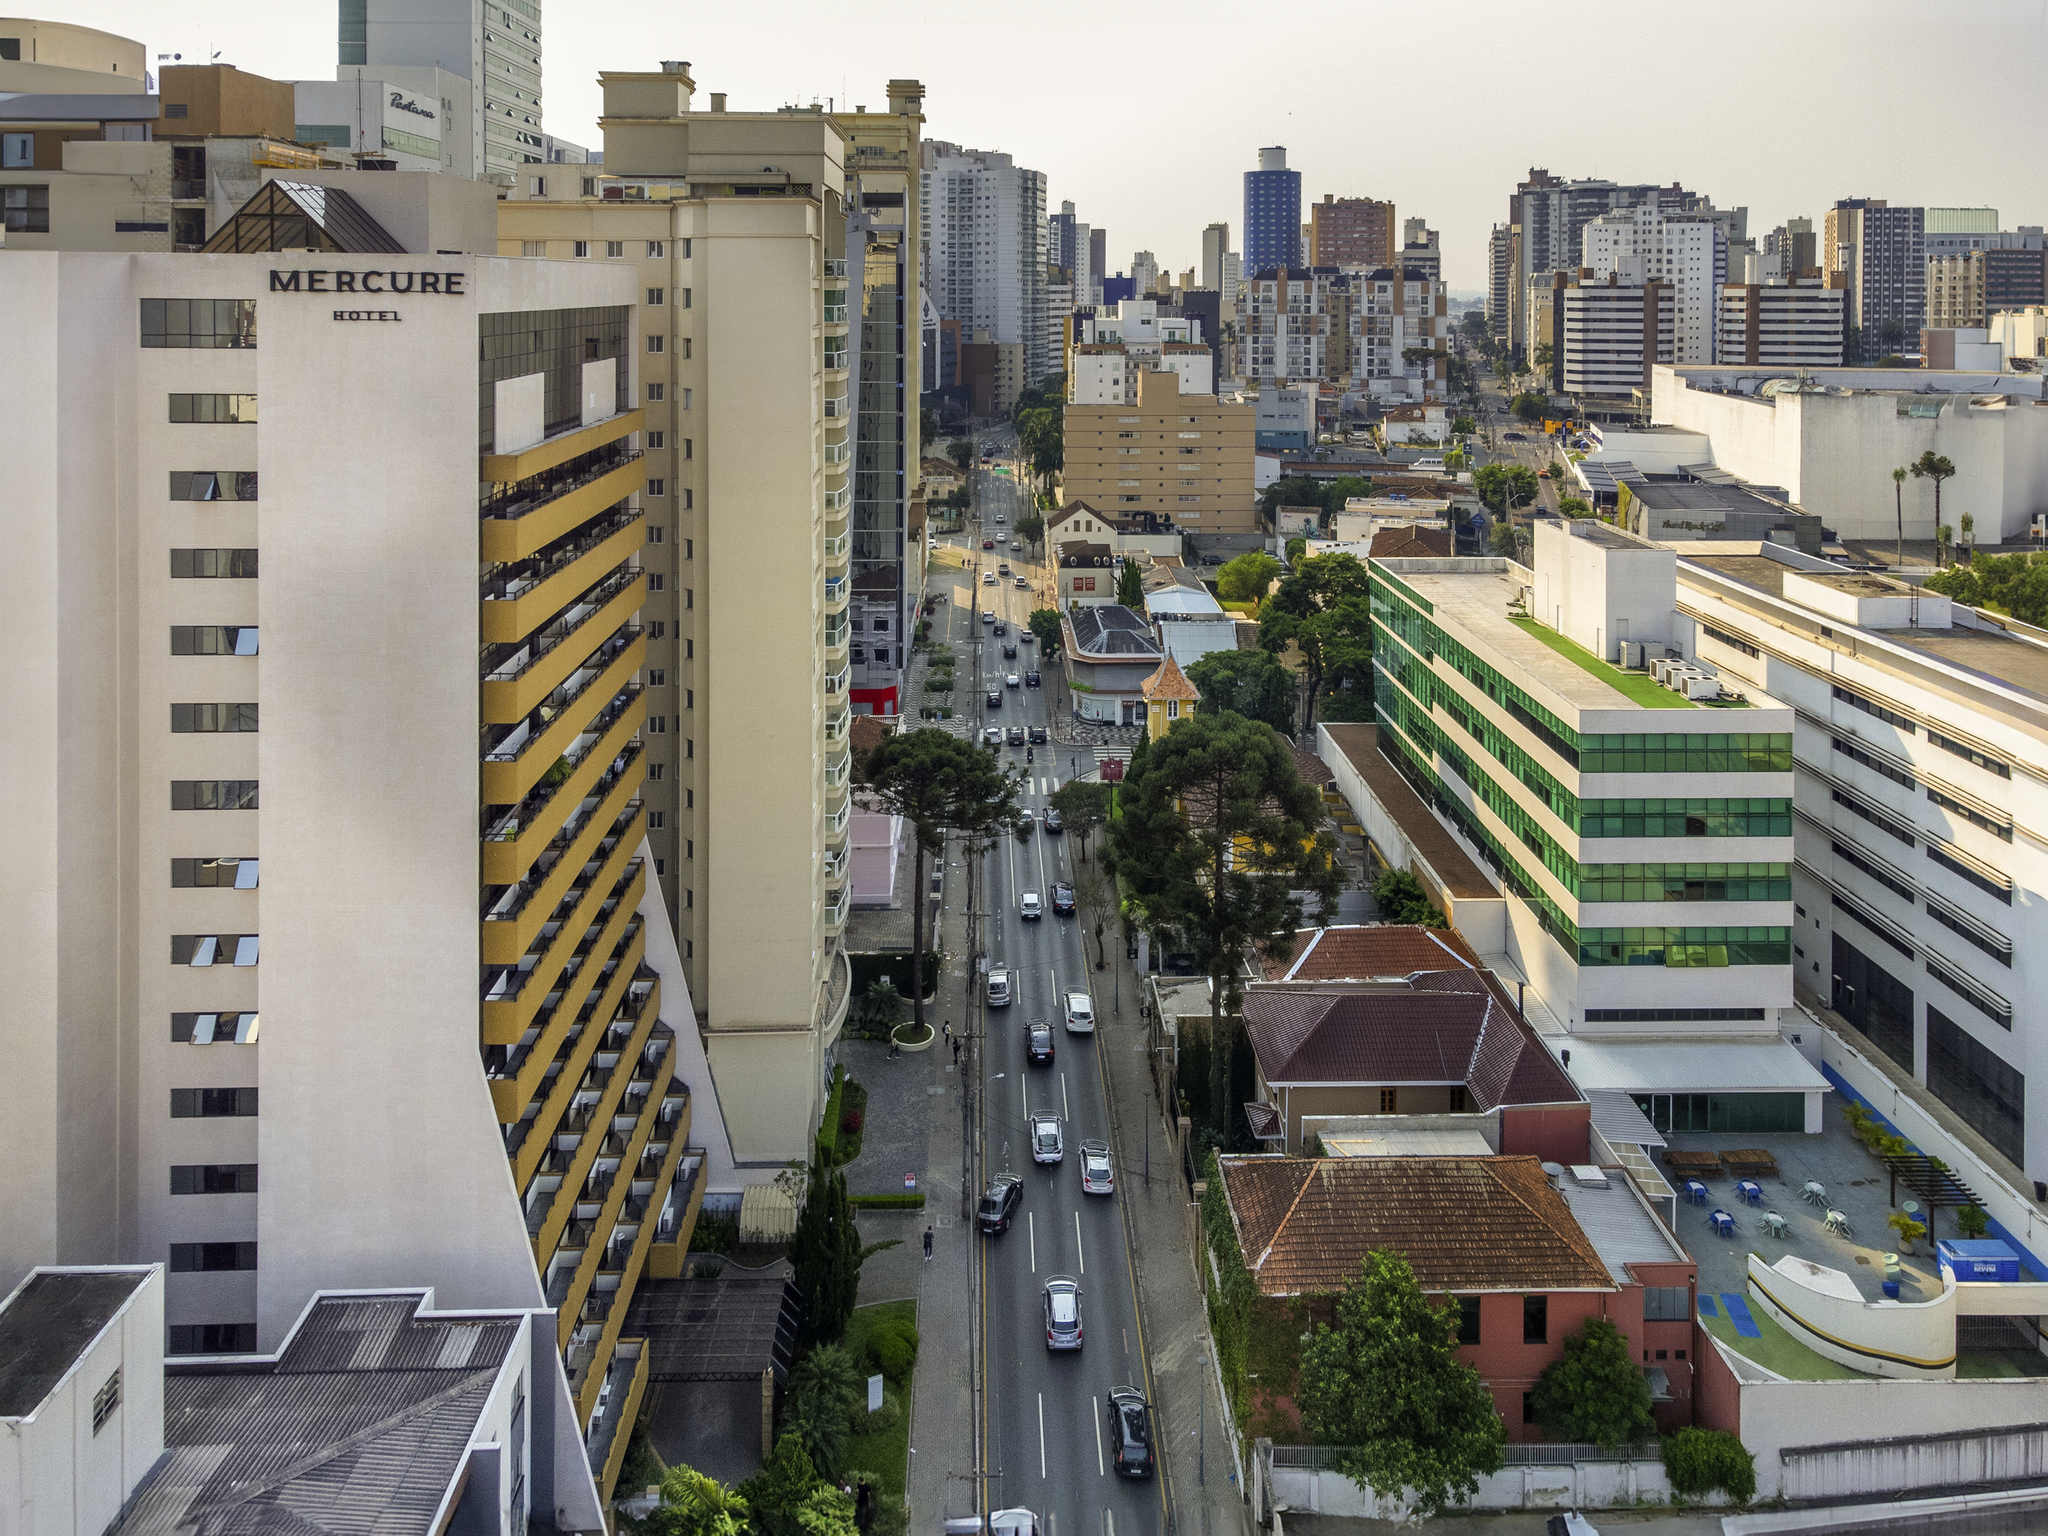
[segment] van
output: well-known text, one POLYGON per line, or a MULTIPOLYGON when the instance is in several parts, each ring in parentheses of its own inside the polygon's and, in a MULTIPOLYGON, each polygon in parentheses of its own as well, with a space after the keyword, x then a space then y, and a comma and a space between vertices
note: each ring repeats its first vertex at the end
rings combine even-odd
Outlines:
POLYGON ((1005 967, 994 967, 988 973, 986 983, 986 1002, 989 1007, 1007 1007, 1011 1001, 1011 985, 1009 973, 1005 967))

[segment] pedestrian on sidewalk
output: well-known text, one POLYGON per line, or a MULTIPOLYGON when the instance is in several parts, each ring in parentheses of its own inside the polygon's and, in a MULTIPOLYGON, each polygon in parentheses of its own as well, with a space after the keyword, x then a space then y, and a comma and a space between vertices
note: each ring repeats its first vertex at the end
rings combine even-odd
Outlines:
POLYGON ((923 1258, 928 1263, 933 1257, 934 1241, 934 1230, 932 1226, 928 1225, 923 1234, 923 1258))
POLYGON ((960 1062, 962 1042, 958 1039, 951 1040, 951 1047, 954 1065, 958 1066, 960 1062))
POLYGON ((949 1044, 952 1039, 952 1033, 949 1019, 942 1024, 942 1036, 949 1044))

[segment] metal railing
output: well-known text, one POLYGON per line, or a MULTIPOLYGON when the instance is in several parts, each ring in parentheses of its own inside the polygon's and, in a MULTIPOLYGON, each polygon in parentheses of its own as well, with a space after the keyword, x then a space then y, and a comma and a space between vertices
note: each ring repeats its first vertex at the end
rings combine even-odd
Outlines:
POLYGON ((643 457, 643 451, 613 444, 527 479, 507 484, 483 499, 480 505, 481 515, 488 519, 516 519, 643 457))
POLYGON ((837 278, 842 280, 848 276, 848 263, 845 258, 823 260, 823 277, 829 279, 837 278))
MULTIPOLYGON (((1654 1440, 1631 1446, 1612 1448, 1586 1443, 1511 1442, 1503 1446, 1504 1465, 1571 1465, 1590 1462, 1660 1461, 1660 1444, 1654 1440)), ((1315 1471, 1338 1471, 1349 1447, 1286 1445, 1271 1446, 1271 1465, 1275 1468, 1315 1471)))
POLYGON ((557 541, 539 554, 498 568, 495 573, 480 583, 480 601, 513 601, 624 529, 643 519, 643 512, 632 508, 618 508, 592 522, 581 525, 570 537, 557 541))
POLYGON ((641 577, 640 569, 628 563, 568 603, 562 615, 515 646, 495 645, 486 647, 486 663, 492 668, 483 675, 486 682, 515 681, 556 649, 563 642, 585 627, 605 604, 641 577), (496 653, 510 653, 507 659, 499 660, 496 653))

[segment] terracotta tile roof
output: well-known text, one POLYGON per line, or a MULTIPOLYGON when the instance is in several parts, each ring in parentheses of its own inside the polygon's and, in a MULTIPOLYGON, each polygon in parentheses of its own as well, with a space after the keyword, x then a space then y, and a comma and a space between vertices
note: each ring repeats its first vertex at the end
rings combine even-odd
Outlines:
POLYGON ((1290 742, 1292 755, 1297 771, 1303 782, 1319 790, 1328 785, 1334 776, 1327 764, 1314 752, 1290 742))
POLYGON ((1455 932, 1404 924, 1379 923, 1304 929, 1296 932, 1291 950, 1283 959, 1262 961, 1266 981, 1319 981, 1406 978, 1421 972, 1478 968, 1478 958, 1455 932))
POLYGON ((1458 1084, 1466 1088, 1476 1110, 1489 1110, 1505 1104, 1579 1103, 1582 1098, 1565 1073, 1493 992, 1481 971, 1463 970, 1419 974, 1408 981, 1325 985, 1255 984, 1245 992, 1242 1010, 1248 1037, 1264 1080, 1273 1085, 1314 1083, 1380 1085, 1407 1083, 1458 1084))
POLYGON ((1368 558, 1449 557, 1454 553, 1451 531, 1441 528, 1389 528, 1375 533, 1368 550, 1368 558))
POLYGON ((1275 1140, 1284 1138, 1284 1127, 1278 1109, 1270 1105, 1254 1101, 1242 1105, 1252 1136, 1260 1140, 1275 1140))
POLYGON ((1145 679, 1141 686, 1141 695, 1148 700, 1177 700, 1196 703, 1200 697, 1199 690, 1190 682, 1177 662, 1170 654, 1155 672, 1145 679))
POLYGON ((1263 1294, 1281 1296, 1334 1292, 1355 1278, 1367 1252, 1388 1249, 1406 1257, 1425 1291, 1615 1291, 1617 1284, 1559 1193, 1549 1186, 1536 1157, 1389 1157, 1313 1159, 1255 1155, 1220 1159, 1223 1181, 1245 1263, 1263 1294))

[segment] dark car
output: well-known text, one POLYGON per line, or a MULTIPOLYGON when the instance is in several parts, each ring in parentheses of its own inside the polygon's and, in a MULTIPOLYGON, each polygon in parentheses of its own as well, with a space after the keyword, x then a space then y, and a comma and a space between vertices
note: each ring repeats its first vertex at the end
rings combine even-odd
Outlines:
POLYGON ((1119 1476, 1148 1479, 1153 1475, 1152 1426, 1149 1407, 1142 1393, 1133 1386, 1114 1387, 1105 1397, 1105 1415, 1112 1465, 1119 1476))
POLYGON ((992 689, 987 692, 986 698, 987 706, 991 709, 999 709, 1002 704, 1002 691, 998 689, 992 689))
POLYGON ((1007 624, 999 619, 994 622, 992 633, 999 637, 1007 635, 1009 633, 1007 624))
POLYGON ((1027 688, 1040 688, 1042 684, 1041 674, 1037 669, 1031 669, 1026 672, 1024 681, 1027 688))
POLYGON ((1030 726, 1029 731, 1029 741, 1033 744, 1048 744, 1049 738, 1047 728, 1043 726, 1030 726))
POLYGON ((1054 1036, 1049 1024, 1042 1022, 1032 1022, 1025 1027, 1028 1057, 1032 1065, 1051 1065, 1055 1058, 1054 1036))
POLYGON ((1026 732, 1023 726, 1012 726, 1008 728, 1007 735, 1008 744, 1013 746, 1026 744, 1026 732))
POLYGON ((1016 1210, 1021 1204, 1023 1189, 1022 1181, 1014 1175, 1005 1173, 992 1178, 978 1205, 978 1225, 983 1234, 994 1235, 1009 1230, 1016 1210))
POLYGON ((1075 914, 1075 904, 1073 888, 1068 882, 1054 882, 1051 888, 1051 909, 1056 915, 1071 916, 1075 914))
POLYGON ((1507 431, 1502 434, 1505 441, 1527 441, 1527 434, 1519 431, 1507 431))
POLYGON ((983 538, 981 545, 982 549, 987 550, 994 550, 996 541, 992 538, 983 538))
POLYGON ((1002 648, 1002 653, 1005 658, 1015 658, 1018 653, 1017 644, 1013 641, 1006 641, 1002 648))
POLYGON ((1048 833, 1059 833, 1063 831, 1063 820, 1059 811, 1055 808, 1048 806, 1044 816, 1044 830, 1048 833))

